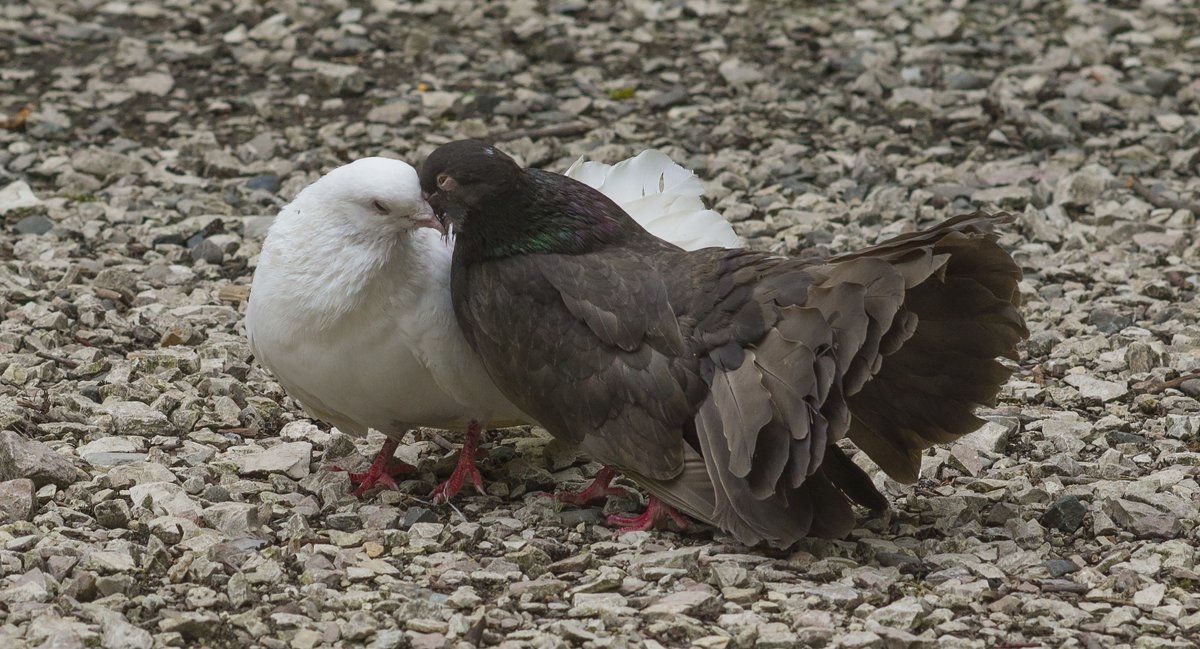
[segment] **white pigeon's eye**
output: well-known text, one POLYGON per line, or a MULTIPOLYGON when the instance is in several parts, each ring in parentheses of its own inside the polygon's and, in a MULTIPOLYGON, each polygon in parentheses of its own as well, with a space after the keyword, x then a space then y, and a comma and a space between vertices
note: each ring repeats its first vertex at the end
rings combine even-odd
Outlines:
POLYGON ((437 178, 437 186, 444 191, 451 191, 457 187, 457 183, 447 173, 441 173, 437 178))
POLYGON ((381 214, 385 215, 389 213, 387 206, 379 200, 375 199, 376 200, 372 200, 372 208, 381 214))

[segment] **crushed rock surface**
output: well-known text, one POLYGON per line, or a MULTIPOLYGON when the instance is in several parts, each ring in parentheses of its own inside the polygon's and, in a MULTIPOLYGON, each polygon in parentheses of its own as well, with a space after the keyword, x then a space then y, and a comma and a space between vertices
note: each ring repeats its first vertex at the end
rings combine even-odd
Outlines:
POLYGON ((489 4, 452 0, 301 3, 23 0, 0 7, 0 519, 0 642, 16 647, 513 647, 659 648, 840 647, 1196 647, 1200 632, 1200 300, 1200 16, 1190 2, 887 3, 524 0, 489 4), (781 253, 847 251, 976 208, 1017 213, 1003 240, 1026 273, 1021 288, 1032 334, 982 431, 928 453, 918 485, 898 485, 875 473, 893 507, 840 541, 809 541, 785 553, 749 550, 706 528, 613 537, 602 516, 641 505, 624 499, 601 509, 561 507, 536 492, 578 486, 599 468, 535 429, 490 433, 482 468, 489 490, 434 507, 425 497, 455 459, 430 433, 414 432, 400 452, 420 467, 398 490, 353 498, 346 475, 328 466, 363 467, 383 438, 355 439, 310 421, 250 355, 240 323, 260 243, 274 212, 323 172, 359 156, 388 155, 416 162, 440 143, 462 137, 491 137, 525 163, 561 171, 580 154, 611 163, 656 146, 699 174, 713 203, 755 248, 781 253))

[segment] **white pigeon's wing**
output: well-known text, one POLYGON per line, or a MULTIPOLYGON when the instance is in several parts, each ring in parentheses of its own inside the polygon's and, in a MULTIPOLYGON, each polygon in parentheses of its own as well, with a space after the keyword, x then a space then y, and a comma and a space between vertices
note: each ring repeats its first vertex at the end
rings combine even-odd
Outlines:
POLYGON ((689 250, 707 247, 742 247, 744 243, 729 224, 720 214, 705 207, 702 200, 703 186, 695 175, 674 162, 668 156, 657 150, 646 150, 634 157, 613 165, 579 159, 567 170, 566 175, 597 189, 616 202, 653 235, 689 250))
POLYGON ((582 156, 572 164, 565 173, 567 176, 580 181, 598 190, 604 184, 610 165, 592 161, 587 161, 582 156))

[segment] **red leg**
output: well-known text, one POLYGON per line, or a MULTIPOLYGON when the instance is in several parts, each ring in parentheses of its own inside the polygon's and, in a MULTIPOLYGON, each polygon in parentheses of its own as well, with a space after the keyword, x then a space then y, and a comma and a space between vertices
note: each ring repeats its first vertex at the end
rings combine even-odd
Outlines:
POLYGON ((638 516, 610 515, 607 520, 609 524, 619 526, 617 534, 635 531, 644 531, 649 530, 664 522, 667 517, 671 518, 680 529, 686 529, 689 524, 687 518, 673 508, 652 495, 649 497, 646 511, 638 516))
MULTIPOLYGON (((397 488, 394 477, 413 471, 414 467, 392 457, 399 445, 398 441, 388 438, 384 443, 380 451, 368 469, 363 472, 348 472, 349 479, 356 488, 353 493, 357 496, 361 496, 371 489, 378 483, 393 489, 397 488)), ((332 466, 329 470, 344 471, 340 467, 332 466)))
POLYGON ((609 486, 618 473, 610 467, 605 466, 596 475, 592 483, 580 491, 576 492, 561 491, 555 494, 554 498, 560 501, 580 505, 586 504, 612 496, 621 497, 627 497, 631 495, 626 489, 609 486))
POLYGON ((469 477, 475 488, 481 494, 485 493, 482 477, 475 463, 476 454, 478 447, 480 432, 480 424, 473 420, 469 424, 465 440, 456 467, 448 479, 437 486, 431 494, 435 502, 447 502, 459 492, 465 480, 469 477))

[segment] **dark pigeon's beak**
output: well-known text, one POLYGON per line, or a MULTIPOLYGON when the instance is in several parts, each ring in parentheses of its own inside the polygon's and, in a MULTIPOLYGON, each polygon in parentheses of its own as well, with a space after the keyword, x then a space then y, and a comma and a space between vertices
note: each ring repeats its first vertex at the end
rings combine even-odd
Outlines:
POLYGON ((426 201, 422 203, 418 211, 411 216, 411 220, 419 227, 427 227, 432 228, 444 235, 446 234, 446 229, 443 221, 438 216, 428 202, 426 196, 426 201))
POLYGON ((430 205, 434 212, 436 218, 440 223, 443 229, 443 234, 447 233, 451 225, 450 219, 443 205, 445 196, 439 191, 427 192, 423 191, 422 195, 425 201, 430 205))

